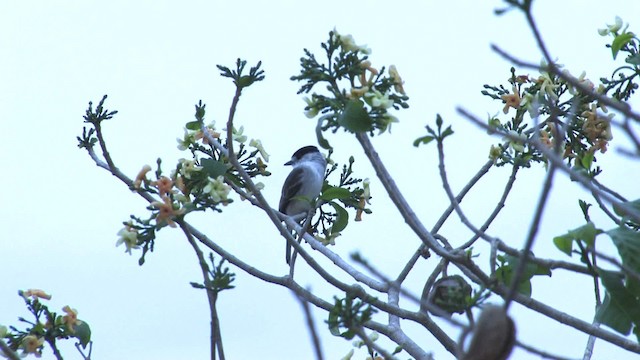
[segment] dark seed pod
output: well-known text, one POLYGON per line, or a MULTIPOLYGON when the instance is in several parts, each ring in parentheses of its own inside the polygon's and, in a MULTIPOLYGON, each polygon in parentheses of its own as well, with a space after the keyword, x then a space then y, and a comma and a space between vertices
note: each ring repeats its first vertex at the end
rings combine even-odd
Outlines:
POLYGON ((516 337, 516 332, 514 322, 507 314, 503 308, 495 305, 487 305, 483 310, 473 329, 471 342, 466 352, 462 351, 459 360, 506 360, 510 355, 515 343, 516 337))

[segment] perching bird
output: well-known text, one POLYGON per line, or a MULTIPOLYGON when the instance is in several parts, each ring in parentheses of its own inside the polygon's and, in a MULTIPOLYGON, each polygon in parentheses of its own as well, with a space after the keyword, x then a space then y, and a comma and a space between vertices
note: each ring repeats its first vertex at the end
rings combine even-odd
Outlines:
MULTIPOLYGON (((286 179, 283 186, 279 207, 280 212, 290 216, 306 213, 315 205, 315 199, 320 193, 323 185, 326 165, 326 161, 324 157, 315 146, 306 146, 297 150, 292 156, 291 160, 284 164, 293 166, 292 170, 286 179)), ((286 251, 286 260, 288 264, 291 256, 291 247, 287 242, 286 251)))

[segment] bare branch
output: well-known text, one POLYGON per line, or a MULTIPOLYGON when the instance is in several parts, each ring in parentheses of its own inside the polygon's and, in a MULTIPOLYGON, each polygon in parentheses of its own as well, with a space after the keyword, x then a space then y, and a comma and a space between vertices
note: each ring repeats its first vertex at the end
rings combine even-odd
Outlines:
POLYGON ((313 347, 317 360, 322 360, 324 359, 321 345, 320 340, 308 302, 296 293, 294 291, 294 294, 298 300, 303 310, 305 317, 312 341, 313 347))

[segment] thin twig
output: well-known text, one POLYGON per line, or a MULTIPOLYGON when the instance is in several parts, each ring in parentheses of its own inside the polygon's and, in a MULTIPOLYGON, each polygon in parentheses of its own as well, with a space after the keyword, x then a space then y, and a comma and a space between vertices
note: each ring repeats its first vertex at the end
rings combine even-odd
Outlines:
POLYGON ((597 98, 601 102, 636 120, 636 121, 640 121, 640 115, 633 112, 628 104, 614 100, 608 97, 598 93, 589 88, 573 77, 560 71, 555 64, 548 49, 547 48, 534 19, 530 10, 524 12, 528 23, 534 35, 534 37, 549 66, 550 70, 555 74, 579 89, 583 93, 591 95, 597 98))
MULTIPOLYGON (((630 219, 640 223, 640 212, 625 202, 621 202, 607 192, 602 190, 595 185, 591 179, 569 167, 558 154, 539 142, 532 139, 525 139, 517 137, 509 133, 499 134, 513 141, 518 141, 529 145, 536 148, 543 156, 559 170, 564 172, 569 175, 572 180, 576 180, 585 188, 592 192, 598 193, 603 199, 623 209, 630 219)), ((474 115, 459 106, 457 112, 484 129, 490 129, 490 127, 474 115)))
MULTIPOLYGON (((595 336, 591 335, 590 335, 587 342, 583 356, 583 360, 590 360, 593 354, 593 352, 595 344, 597 338, 595 336)), ((593 326, 599 327, 600 325, 601 324, 594 319, 593 326)))
POLYGON ((1 354, 12 360, 21 360, 20 356, 15 352, 5 343, 3 339, 0 338, 0 350, 2 350, 1 354))
POLYGON ((549 167, 538 203, 535 210, 533 219, 529 229, 525 244, 522 250, 522 256, 519 260, 515 271, 512 277, 511 285, 504 304, 505 311, 507 311, 524 273, 530 254, 533 244, 535 240, 542 217, 550 192, 555 172, 555 167, 552 163, 549 167))
POLYGON ((517 340, 516 341, 516 346, 531 353, 539 356, 543 359, 562 360, 577 360, 575 359, 555 355, 523 343, 517 340))
POLYGON ((415 213, 406 200, 395 183, 395 182, 379 157, 366 133, 357 133, 356 137, 360 143, 376 172, 387 193, 402 216, 405 221, 423 243, 430 249, 434 250, 438 255, 449 259, 453 261, 462 259, 463 255, 455 254, 442 247, 417 217, 415 213))
POLYGON ((206 291, 210 309, 211 343, 210 342, 211 360, 216 359, 216 347, 220 360, 225 360, 218 317, 216 308, 217 294, 210 288, 211 280, 209 272, 210 270, 203 253, 200 249, 192 234, 191 234, 183 221, 176 221, 179 225, 196 254, 203 277, 203 284, 206 291))
MULTIPOLYGON (((495 219, 503 208, 504 208, 507 198, 510 193, 514 183, 516 179, 516 175, 520 167, 515 165, 514 165, 510 176, 506 184, 501 197, 496 205, 494 209, 485 222, 480 228, 480 230, 484 234, 490 225, 495 219)), ((469 247, 474 244, 476 240, 480 238, 480 236, 478 233, 474 233, 473 237, 458 248, 465 249, 469 247)), ((497 241, 490 242, 497 245, 497 241)))
MULTIPOLYGON (((487 161, 480 169, 466 184, 456 197, 456 201, 460 202, 476 183, 486 174, 493 165, 493 161, 487 161)), ((399 284, 403 282, 414 267, 417 261, 424 253, 426 248, 425 244, 421 244, 419 247, 406 264, 395 280, 399 284)), ((431 234, 436 234, 448 218, 453 211, 454 207, 451 203, 443 213, 431 230, 431 234)))
MULTIPOLYGON (((584 333, 595 336, 612 344, 629 351, 640 354, 640 344, 601 328, 592 325, 592 324, 563 312, 541 302, 516 292, 513 298, 513 300, 530 309, 545 315, 549 318, 573 328, 584 333)), ((498 294, 506 298, 509 288, 498 283, 492 290, 498 294)))
POLYGON ((374 350, 383 356, 385 360, 391 360, 396 359, 391 354, 381 347, 373 342, 362 328, 357 328, 359 329, 354 329, 359 338, 363 341, 368 348, 374 350))
MULTIPOLYGON (((298 300, 303 310, 305 317, 312 341, 313 346, 316 357, 317 360, 322 360, 324 359, 321 345, 320 340, 311 311, 309 306, 309 302, 304 299, 296 293, 294 291, 294 294, 298 300)), ((309 293, 311 291, 308 289, 309 293)))

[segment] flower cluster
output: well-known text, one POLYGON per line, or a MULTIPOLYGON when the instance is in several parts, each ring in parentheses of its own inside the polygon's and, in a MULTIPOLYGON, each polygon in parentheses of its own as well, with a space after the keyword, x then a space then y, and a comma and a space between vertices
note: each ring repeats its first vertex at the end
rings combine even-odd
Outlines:
MULTIPOLYGON (((504 143, 491 147, 489 156, 497 165, 514 164, 529 166, 531 162, 544 162, 545 158, 536 147, 537 142, 551 149, 559 149, 569 162, 586 157, 592 157, 595 151, 603 153, 607 150, 608 142, 612 139, 611 128, 611 120, 614 114, 609 114, 605 106, 598 102, 594 93, 602 93, 606 91, 602 85, 596 87, 583 71, 579 77, 575 77, 566 69, 562 70, 562 76, 558 76, 548 70, 550 66, 544 62, 540 65, 542 70, 538 76, 516 74, 515 69, 511 68, 511 76, 508 80, 510 87, 509 91, 504 85, 494 86, 485 85, 483 94, 503 103, 502 113, 511 116, 506 120, 501 120, 497 115, 490 117, 488 124, 492 131, 504 134, 504 143), (540 123, 535 129, 531 127, 531 123, 540 123), (581 85, 574 87, 573 82, 581 85), (572 79, 570 83, 564 77, 572 79)), ((554 64, 554 69, 562 69, 562 65, 554 64)))
MULTIPOLYGON (((46 343, 53 347, 57 352, 56 341, 73 337, 78 339, 83 348, 90 342, 91 331, 87 323, 78 319, 78 311, 67 305, 62 308, 63 316, 50 311, 48 307, 42 300, 49 300, 53 297, 41 289, 31 289, 17 292, 24 300, 28 310, 35 318, 35 322, 25 321, 23 318, 23 323, 29 324, 25 330, 19 330, 15 327, 0 326, 0 339, 4 340, 12 351, 19 352, 20 357, 25 357, 29 355, 33 355, 38 358, 42 356, 42 352, 46 343)), ((8 355, 0 351, 0 357, 8 357, 8 355)))
MULTIPOLYGON (((351 35, 341 34, 334 29, 329 35, 329 40, 321 46, 327 53, 327 59, 332 59, 330 64, 319 63, 311 52, 305 50, 307 56, 301 59, 302 70, 300 74, 292 77, 292 80, 305 81, 298 93, 310 93, 315 86, 325 82, 328 93, 313 93, 304 99, 306 103, 305 112, 306 117, 313 118, 321 114, 318 120, 318 129, 337 131, 340 127, 351 132, 371 132, 377 129, 380 134, 390 129, 391 124, 398 122, 398 118, 390 112, 391 108, 396 110, 408 107, 403 81, 396 67, 393 64, 385 75, 385 67, 378 70, 367 57, 372 52, 368 47, 357 44, 351 35)), ((328 149, 328 142, 318 130, 319 143, 328 149)))
POLYGON ((207 146, 209 143, 209 138, 219 139, 221 134, 215 130, 215 122, 211 122, 210 124, 206 126, 207 135, 199 128, 192 130, 185 127, 184 130, 184 135, 182 139, 178 138, 176 139, 178 143, 178 149, 183 151, 188 149, 195 144, 200 141, 207 146))
POLYGON ((617 68, 612 74, 610 78, 602 78, 601 80, 606 92, 613 90, 611 97, 621 101, 627 101, 634 92, 638 89, 638 85, 637 81, 640 76, 640 39, 632 32, 628 30, 629 24, 625 25, 620 17, 616 17, 614 23, 598 30, 598 34, 611 38, 611 43, 606 45, 611 49, 613 59, 616 59, 619 54, 625 54, 624 65, 617 68))

